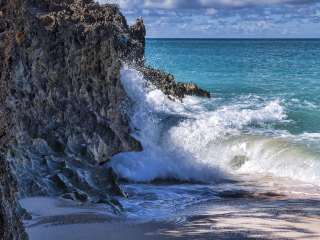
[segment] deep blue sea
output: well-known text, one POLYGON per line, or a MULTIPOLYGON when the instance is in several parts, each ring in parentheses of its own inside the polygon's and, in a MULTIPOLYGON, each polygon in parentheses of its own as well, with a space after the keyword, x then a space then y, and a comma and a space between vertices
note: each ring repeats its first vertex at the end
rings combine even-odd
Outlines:
POLYGON ((170 213, 185 206, 214 198, 217 191, 244 189, 251 191, 275 191, 288 194, 304 194, 319 195, 320 189, 320 40, 292 40, 196 39, 149 39, 146 43, 146 64, 174 75, 176 82, 181 81, 186 83, 193 82, 211 93, 211 98, 188 97, 182 102, 172 102, 158 90, 147 84, 138 72, 127 67, 121 69, 122 82, 126 91, 135 104, 132 110, 124 109, 124 113, 129 115, 132 135, 141 141, 145 151, 137 153, 122 153, 112 158, 112 166, 121 178, 130 182, 124 186, 131 197, 127 200, 120 200, 130 216, 152 216, 170 213))
POLYGON ((281 119, 287 121, 275 121, 272 130, 282 130, 295 136, 306 133, 320 133, 320 38, 318 41, 258 40, 168 40, 147 40, 146 57, 146 65, 166 71, 174 75, 176 80, 188 83, 193 82, 210 92, 213 98, 222 100, 219 104, 213 104, 216 108, 228 105, 242 104, 245 99, 254 103, 245 109, 252 109, 257 103, 274 101, 279 101, 279 105, 283 108, 283 113, 287 116, 281 119))

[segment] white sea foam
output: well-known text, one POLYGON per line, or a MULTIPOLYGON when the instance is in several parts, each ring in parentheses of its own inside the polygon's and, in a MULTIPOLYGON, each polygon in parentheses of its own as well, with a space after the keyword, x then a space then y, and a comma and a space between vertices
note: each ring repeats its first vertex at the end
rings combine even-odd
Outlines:
POLYGON ((292 179, 308 182, 316 185, 320 185, 320 182, 318 178, 320 168, 319 153, 317 150, 311 151, 311 149, 297 145, 295 145, 283 140, 272 138, 266 138, 255 136, 239 136, 225 141, 219 150, 220 159, 230 159, 228 164, 224 166, 235 173, 242 174, 244 173, 254 175, 258 177, 267 176, 288 177, 292 179))
POLYGON ((131 120, 131 127, 134 131, 133 135, 142 143, 144 150, 140 152, 122 153, 113 157, 112 162, 113 167, 120 177, 136 182, 147 182, 158 178, 163 179, 173 178, 181 180, 191 180, 207 182, 218 181, 223 174, 243 173, 268 175, 273 174, 277 176, 294 178, 317 184, 318 168, 317 163, 318 153, 313 155, 305 148, 293 145, 287 142, 271 138, 243 136, 244 133, 252 133, 261 131, 265 133, 273 129, 264 128, 270 123, 285 120, 286 116, 280 100, 263 101, 256 96, 251 96, 236 103, 223 105, 214 110, 208 111, 208 106, 214 104, 216 99, 207 99, 195 97, 186 97, 183 103, 170 101, 160 90, 150 87, 139 73, 132 69, 125 67, 121 70, 122 83, 129 96, 135 103, 134 110, 125 110, 131 120), (257 99, 257 101, 250 101, 250 99, 257 99))

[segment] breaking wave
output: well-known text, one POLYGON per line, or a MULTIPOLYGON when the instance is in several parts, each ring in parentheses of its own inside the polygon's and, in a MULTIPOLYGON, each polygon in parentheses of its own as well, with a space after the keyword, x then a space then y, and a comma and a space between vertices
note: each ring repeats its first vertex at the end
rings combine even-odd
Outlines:
POLYGON ((141 142, 144 150, 140 152, 121 153, 113 157, 111 164, 120 177, 133 182, 147 182, 157 179, 177 179, 182 181, 215 182, 234 174, 269 175, 296 179, 319 185, 320 155, 318 149, 296 144, 287 140, 296 137, 286 132, 274 130, 273 125, 280 121, 286 121, 285 106, 280 99, 266 100, 262 101, 259 97, 241 98, 231 103, 221 104, 221 99, 215 98, 208 99, 189 96, 185 98, 183 103, 170 101, 161 91, 149 85, 137 71, 128 67, 122 67, 121 72, 121 81, 128 95, 134 102, 133 109, 122 109, 129 118, 133 136, 141 142))

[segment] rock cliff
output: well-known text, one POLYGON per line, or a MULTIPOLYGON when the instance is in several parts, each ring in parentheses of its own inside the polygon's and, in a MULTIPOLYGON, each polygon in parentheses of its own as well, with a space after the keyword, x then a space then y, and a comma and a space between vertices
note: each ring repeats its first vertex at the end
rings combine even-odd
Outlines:
POLYGON ((146 78, 169 96, 181 99, 187 94, 211 97, 208 93, 192 84, 187 85, 182 83, 175 84, 172 76, 144 66, 145 28, 141 18, 137 19, 136 23, 129 27, 117 4, 100 5, 89 0, 0 0, 0 85, 1 89, 0 104, 1 108, 0 129, 0 239, 27 239, 17 212, 18 205, 16 201, 17 193, 21 197, 42 195, 55 196, 71 192, 93 201, 107 202, 113 196, 126 196, 112 168, 102 168, 101 165, 111 160, 111 156, 126 151, 142 151, 141 143, 131 136, 128 124, 121 114, 119 104, 127 97, 120 80, 120 69, 123 64, 129 64, 139 69, 146 78))
POLYGON ((177 99, 181 101, 187 95, 199 96, 203 97, 210 98, 210 93, 204 90, 199 87, 194 83, 186 84, 182 82, 175 83, 173 75, 165 73, 161 70, 159 70, 144 66, 138 68, 144 77, 148 81, 159 89, 165 94, 166 94, 171 101, 177 99))
POLYGON ((0 239, 28 239, 28 237, 24 230, 18 211, 19 207, 16 198, 18 191, 17 183, 11 172, 10 166, 5 158, 5 153, 7 150, 9 142, 11 138, 14 126, 12 119, 13 117, 13 112, 8 105, 6 101, 10 87, 10 69, 9 65, 11 60, 12 52, 12 43, 15 32, 15 28, 12 22, 15 17, 15 11, 16 5, 5 0, 1 0, 0 3, 0 92, 1 90, 0 99, 0 239))
POLYGON ((121 61, 136 54, 131 52, 138 49, 140 43, 132 41, 134 33, 127 25, 125 19, 116 5, 102 5, 89 1, 77 1, 69 3, 52 3, 51 5, 41 4, 35 0, 21 6, 20 11, 22 22, 16 22, 17 26, 12 58, 11 86, 7 100, 14 113, 15 133, 7 153, 7 160, 11 163, 12 171, 17 177, 20 197, 43 195, 55 196, 68 192, 77 192, 88 195, 90 199, 96 201, 116 195, 125 195, 112 169, 101 168, 100 165, 109 161, 113 155, 126 151, 142 151, 141 144, 130 135, 128 125, 122 118, 118 105, 125 93, 120 81, 120 73, 121 61))

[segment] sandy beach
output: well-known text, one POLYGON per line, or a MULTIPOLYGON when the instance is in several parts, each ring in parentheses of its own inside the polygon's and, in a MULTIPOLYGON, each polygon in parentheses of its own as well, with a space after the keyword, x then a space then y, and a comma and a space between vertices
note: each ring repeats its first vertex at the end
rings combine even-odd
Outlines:
POLYGON ((22 206, 26 208, 33 216, 33 220, 24 221, 25 226, 31 240, 50 239, 80 240, 91 239, 179 239, 320 239, 320 200, 299 198, 285 196, 249 195, 247 196, 235 196, 223 197, 217 200, 212 200, 189 206, 175 213, 167 218, 128 218, 124 216, 114 214, 108 206, 103 204, 88 204, 78 205, 72 201, 60 198, 37 197, 20 200, 22 206))

